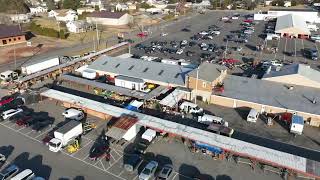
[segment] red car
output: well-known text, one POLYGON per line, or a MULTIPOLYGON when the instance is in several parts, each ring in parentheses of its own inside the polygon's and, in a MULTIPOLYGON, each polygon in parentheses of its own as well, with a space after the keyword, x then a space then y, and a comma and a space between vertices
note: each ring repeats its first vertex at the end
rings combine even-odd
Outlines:
POLYGON ((141 38, 149 36, 148 35, 148 33, 146 32, 141 32, 136 35, 141 38))
POLYGON ((23 117, 20 119, 16 121, 16 124, 19 126, 25 126, 28 120, 29 120, 33 117, 29 116, 24 116, 26 117, 23 117))
POLYGON ((242 22, 252 23, 254 21, 250 19, 247 19, 242 22))
POLYGON ((15 99, 12 97, 7 97, 9 98, 2 99, 0 102, 0 106, 6 105, 7 104, 13 101, 15 99))
POLYGON ((48 133, 42 140, 42 143, 46 145, 48 145, 51 139, 53 139, 53 132, 50 132, 52 133, 48 133))

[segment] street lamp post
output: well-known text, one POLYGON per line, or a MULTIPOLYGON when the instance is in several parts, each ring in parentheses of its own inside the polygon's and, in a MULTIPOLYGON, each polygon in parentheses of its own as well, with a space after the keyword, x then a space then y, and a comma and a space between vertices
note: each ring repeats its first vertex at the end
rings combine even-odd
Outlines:
POLYGON ((197 99, 198 89, 198 85, 199 71, 199 67, 197 68, 196 79, 196 86, 195 90, 196 88, 195 95, 195 105, 197 103, 197 99))

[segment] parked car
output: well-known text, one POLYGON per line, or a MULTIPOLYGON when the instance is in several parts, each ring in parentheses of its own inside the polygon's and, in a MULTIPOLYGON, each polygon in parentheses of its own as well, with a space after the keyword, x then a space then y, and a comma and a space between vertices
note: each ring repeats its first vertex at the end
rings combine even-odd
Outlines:
POLYGON ((16 108, 18 109, 12 109, 5 111, 1 114, 2 119, 4 119, 4 120, 9 118, 19 113, 21 113, 24 111, 20 108, 16 108))
POLYGON ((173 166, 170 164, 166 164, 166 166, 165 164, 161 170, 158 175, 157 180, 168 180, 170 177, 173 171, 173 166))
POLYGON ((35 177, 35 175, 32 170, 28 169, 26 169, 24 170, 18 174, 11 178, 11 180, 30 180, 35 177))
POLYGON ((183 49, 178 49, 176 53, 176 54, 180 54, 179 55, 183 53, 183 49))
POLYGON ((49 126, 52 126, 53 122, 54 122, 53 119, 40 119, 42 120, 38 120, 34 125, 33 123, 32 130, 34 130, 40 132, 40 131, 49 126))
POLYGON ((129 172, 133 172, 134 171, 139 167, 142 162, 142 159, 140 155, 136 154, 131 154, 133 155, 130 155, 124 159, 124 169, 129 172))
POLYGON ((11 177, 12 177, 18 173, 19 169, 19 167, 15 165, 11 165, 9 166, 0 172, 0 180, 7 180, 11 177))
POLYGON ((308 58, 313 60, 317 60, 318 58, 318 51, 316 49, 306 48, 305 48, 303 52, 304 56, 308 58))
POLYGON ((139 175, 139 180, 148 180, 152 179, 152 178, 155 174, 155 172, 158 166, 158 163, 155 161, 150 161, 144 168, 139 175))
POLYGON ((23 117, 22 117, 16 121, 16 124, 19 126, 25 126, 27 121, 33 118, 30 116, 25 116, 23 117))
POLYGON ((101 145, 96 146, 91 149, 89 154, 89 158, 92 160, 96 160, 95 161, 101 158, 106 157, 107 159, 107 154, 108 156, 110 152, 110 148, 106 145, 101 144, 101 145))
POLYGON ((68 109, 61 114, 66 118, 75 120, 79 120, 79 121, 83 119, 84 118, 84 114, 81 110, 73 109, 75 108, 72 108, 68 109))

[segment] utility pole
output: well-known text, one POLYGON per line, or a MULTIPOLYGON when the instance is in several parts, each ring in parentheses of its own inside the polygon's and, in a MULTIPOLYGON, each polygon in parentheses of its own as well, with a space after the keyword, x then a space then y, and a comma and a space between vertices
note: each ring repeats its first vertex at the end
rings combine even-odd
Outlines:
POLYGON ((97 23, 96 21, 96 29, 97 43, 97 47, 99 44, 99 33, 97 23))
POLYGON ((199 67, 197 68, 196 79, 196 89, 195 93, 196 91, 195 96, 195 105, 197 103, 197 99, 198 89, 198 82, 199 78, 198 80, 199 76, 199 67))
POLYGON ((16 71, 17 66, 16 59, 16 52, 15 41, 14 44, 14 66, 16 71))

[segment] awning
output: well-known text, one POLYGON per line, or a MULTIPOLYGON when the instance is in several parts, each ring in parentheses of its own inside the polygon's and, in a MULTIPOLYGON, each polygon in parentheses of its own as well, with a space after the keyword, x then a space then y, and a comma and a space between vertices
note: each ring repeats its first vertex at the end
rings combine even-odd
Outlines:
POLYGON ((171 108, 174 107, 185 95, 186 93, 187 92, 179 89, 176 89, 168 95, 163 99, 160 102, 161 105, 171 107, 171 108))

